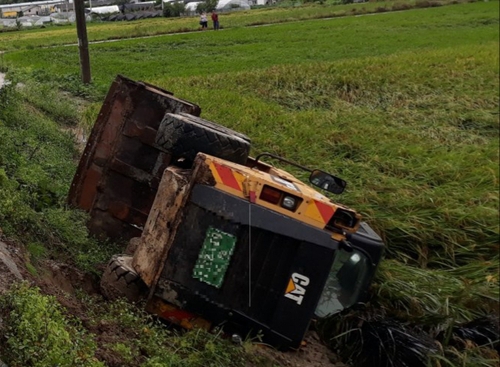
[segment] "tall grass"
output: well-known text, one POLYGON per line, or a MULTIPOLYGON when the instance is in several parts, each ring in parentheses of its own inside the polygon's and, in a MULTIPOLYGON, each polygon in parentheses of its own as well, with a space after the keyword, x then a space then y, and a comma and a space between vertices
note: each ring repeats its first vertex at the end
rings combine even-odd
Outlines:
POLYGON ((417 56, 412 52, 393 56, 300 66, 275 67, 268 70, 183 79, 160 80, 160 84, 196 101, 205 108, 205 115, 252 136, 256 152, 271 150, 311 166, 319 166, 341 174, 348 180, 350 189, 342 201, 362 211, 384 235, 391 256, 423 267, 464 264, 481 256, 492 257, 498 250, 498 147, 498 119, 496 46, 490 45, 422 52, 417 56), (471 126, 464 128, 463 121, 468 119, 471 126), (473 110, 476 104, 482 105, 482 110, 473 110), (466 77, 474 69, 474 76, 466 77))
MULTIPOLYGON (((475 1, 477 0, 447 0, 422 2, 423 1, 404 0, 404 3, 391 1, 372 2, 361 4, 350 4, 342 5, 335 2, 328 2, 324 4, 310 3, 298 6, 294 3, 281 6, 257 9, 249 11, 240 11, 221 14, 221 25, 223 29, 308 20, 369 14, 394 10, 404 10, 412 8, 425 8, 436 4, 443 5, 449 5, 475 1)), ((138 37, 143 37, 180 32, 191 32, 199 30, 197 15, 192 17, 172 18, 159 18, 126 22, 97 22, 89 23, 87 27, 88 41, 94 41, 138 37)), ((0 33, 0 50, 32 49, 42 47, 77 43, 76 29, 74 24, 69 25, 59 25, 42 29, 27 29, 20 32, 10 32, 0 33)))
POLYGON ((0 227, 3 234, 26 244, 34 262, 41 256, 48 256, 74 262, 86 270, 95 271, 95 262, 107 261, 114 246, 108 246, 108 250, 102 249, 95 239, 90 238, 85 227, 87 216, 82 212, 67 209, 66 200, 72 175, 74 174, 79 153, 76 149, 74 136, 67 128, 78 121, 77 110, 73 107, 63 110, 50 110, 49 106, 64 105, 65 97, 25 79, 23 87, 15 87, 18 80, 14 79, 12 84, 0 90, 0 227), (43 102, 42 108, 36 107, 43 102))
MULTIPOLYGON (((315 63, 396 54, 406 51, 428 50, 493 42, 498 39, 498 2, 487 2, 428 9, 420 9, 397 13, 387 13, 374 17, 347 18, 295 23, 289 23, 257 28, 239 28, 224 32, 206 32, 92 45, 90 49, 93 81, 91 87, 84 87, 80 84, 78 51, 76 47, 63 47, 9 52, 4 55, 5 62, 31 71, 40 83, 55 82, 76 94, 84 97, 93 96, 96 100, 104 96, 110 83, 116 74, 124 74, 132 78, 150 81, 161 81, 163 77, 206 76, 215 74, 268 68, 274 65, 309 65, 315 63)), ((300 105, 289 106, 296 109, 316 108, 305 100, 296 98, 297 91, 290 90, 279 97, 300 105)), ((344 100, 362 92, 354 80, 343 80, 344 85, 338 93, 344 93, 344 100)), ((373 95, 370 103, 383 106, 389 96, 373 95)), ((309 93, 314 96, 315 91, 322 86, 313 87, 309 93)), ((389 64, 383 67, 390 70, 389 64)))

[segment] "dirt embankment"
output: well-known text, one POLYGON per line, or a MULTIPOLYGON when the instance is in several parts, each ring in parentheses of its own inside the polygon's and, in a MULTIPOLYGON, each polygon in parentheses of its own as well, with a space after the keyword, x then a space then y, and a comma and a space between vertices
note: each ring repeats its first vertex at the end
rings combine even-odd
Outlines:
POLYGON ((0 236, 0 294, 6 291, 14 282, 23 280, 28 275, 24 268, 23 263, 24 254, 22 254, 19 248, 2 241, 0 236), (19 263, 22 266, 18 266, 19 263))
MULTIPOLYGON (((5 238, 0 229, 0 294, 6 291, 15 283, 24 280, 40 288, 43 293, 55 297, 61 305, 65 307, 69 314, 79 319, 87 330, 93 334, 98 345, 96 356, 108 366, 113 367, 124 366, 123 362, 117 353, 109 349, 109 345, 119 339, 122 343, 130 337, 124 329, 112 324, 103 322, 95 322, 88 313, 87 309, 80 299, 76 295, 76 291, 84 291, 87 295, 95 297, 96 302, 107 302, 100 293, 98 276, 93 275, 82 272, 70 265, 48 260, 37 263, 37 275, 35 276, 28 271, 26 265, 29 261, 29 256, 22 246, 5 238)), ((273 361, 276 365, 286 367, 345 367, 328 348, 321 343, 316 333, 310 331, 305 337, 305 346, 299 350, 284 353, 265 347, 256 349, 256 353, 273 361)), ((131 338, 130 343, 134 343, 131 338)))

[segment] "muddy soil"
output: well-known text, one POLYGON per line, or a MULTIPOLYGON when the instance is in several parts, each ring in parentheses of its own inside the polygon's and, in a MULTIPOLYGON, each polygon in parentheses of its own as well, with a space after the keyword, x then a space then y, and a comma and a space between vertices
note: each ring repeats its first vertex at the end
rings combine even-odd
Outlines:
MULTIPOLYGON (((37 276, 32 275, 25 267, 30 258, 22 246, 6 238, 2 234, 0 228, 0 295, 16 282, 24 280, 40 288, 43 294, 54 296, 69 314, 81 320, 83 327, 95 335, 98 347, 96 357, 110 367, 123 367, 123 362, 117 353, 105 347, 119 340, 124 343, 129 337, 127 331, 112 323, 101 321, 96 324, 91 318, 85 305, 80 301, 81 297, 76 296, 76 292, 83 292, 88 295, 94 297, 95 302, 107 302, 100 293, 98 277, 81 271, 70 265, 51 260, 42 261, 37 264, 37 276)), ((304 347, 297 351, 281 352, 265 346, 255 348, 257 354, 261 355, 274 362, 276 366, 291 367, 345 367, 328 348, 321 343, 316 333, 311 331, 306 335, 304 347)), ((259 367, 250 365, 247 367, 259 367)))
POLYGON ((14 246, 3 240, 0 232, 0 294, 4 292, 15 282, 21 281, 29 276, 28 272, 25 269, 23 260, 25 256, 18 247, 14 246))
POLYGON ((309 331, 304 338, 305 345, 296 351, 284 352, 280 352, 266 347, 258 349, 257 353, 261 354, 272 360, 277 365, 284 367, 349 367, 338 360, 338 357, 323 344, 321 342, 317 333, 313 331, 309 331))

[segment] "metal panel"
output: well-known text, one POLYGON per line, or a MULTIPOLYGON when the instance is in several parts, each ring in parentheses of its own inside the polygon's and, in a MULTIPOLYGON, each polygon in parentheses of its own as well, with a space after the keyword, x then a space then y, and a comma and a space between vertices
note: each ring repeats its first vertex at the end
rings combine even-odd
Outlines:
MULTIPOLYGON (((264 340, 279 346, 298 347, 308 326, 318 300, 331 264, 335 246, 334 240, 330 246, 312 243, 319 240, 317 234, 321 231, 316 229, 310 236, 304 235, 299 239, 253 226, 253 219, 250 224, 234 220, 236 215, 230 220, 209 209, 199 206, 194 194, 202 185, 195 185, 193 193, 183 209, 182 220, 178 227, 165 260, 165 264, 154 292, 156 296, 179 307, 209 319, 215 324, 228 322, 245 334, 251 331, 256 332, 261 329, 264 335, 264 340), (193 273, 202 251, 207 232, 212 227, 238 238, 224 279, 219 288, 201 281, 193 273), (300 304, 285 296, 292 274, 299 272, 310 280, 300 304)), ((248 203, 225 194, 225 199, 214 195, 215 190, 209 187, 211 201, 216 205, 223 205, 233 215, 237 210, 246 211, 248 203), (228 204, 232 199, 239 200, 241 204, 239 209, 228 204)), ((288 223, 288 228, 297 227, 288 234, 294 234, 296 229, 307 234, 309 226, 298 223, 292 219, 272 213, 274 220, 270 220, 271 225, 277 227, 284 223, 288 223)))
POLYGON ((94 126, 72 183, 68 199, 69 203, 90 213, 89 228, 92 233, 116 239, 127 239, 139 235, 145 223, 150 210, 164 170, 170 162, 170 156, 155 147, 156 132, 165 113, 176 113, 183 112, 198 116, 201 111, 198 106, 186 101, 176 98, 169 92, 146 83, 136 82, 119 75, 112 84, 94 126))
POLYGON ((189 183, 190 177, 189 173, 183 175, 180 169, 175 169, 168 168, 164 174, 159 189, 162 194, 157 196, 141 237, 139 245, 134 254, 132 265, 136 270, 146 284, 151 287, 154 283, 158 273, 161 269, 163 265, 163 260, 166 256, 180 220, 179 209, 183 207, 188 193, 191 187, 189 183))
POLYGON ((159 193, 154 199, 151 211, 148 217, 132 261, 132 265, 139 274, 141 278, 150 288, 153 292, 168 255, 178 227, 183 218, 182 214, 185 209, 185 205, 192 187, 196 183, 213 185, 214 181, 209 169, 204 163, 205 158, 204 154, 198 154, 192 170, 171 166, 166 169, 163 175, 158 189, 159 193))

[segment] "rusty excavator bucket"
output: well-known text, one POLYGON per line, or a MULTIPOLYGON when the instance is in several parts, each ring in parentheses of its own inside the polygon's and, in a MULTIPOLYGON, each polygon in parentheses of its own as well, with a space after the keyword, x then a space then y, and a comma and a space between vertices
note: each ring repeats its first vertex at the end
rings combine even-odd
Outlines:
POLYGON ((152 205, 164 170, 170 164, 171 156, 158 148, 155 144, 155 138, 161 121, 166 113, 187 113, 194 116, 199 116, 201 112, 200 107, 187 101, 174 97, 172 93, 146 83, 133 81, 125 77, 118 75, 110 87, 88 141, 71 186, 68 199, 70 204, 91 213, 88 225, 90 232, 98 236, 126 240, 140 235, 152 205))

